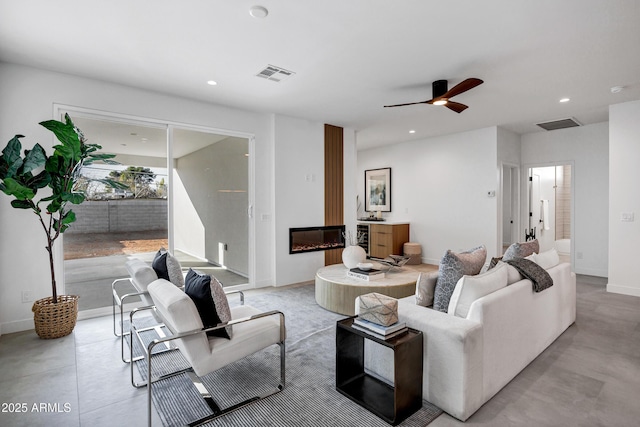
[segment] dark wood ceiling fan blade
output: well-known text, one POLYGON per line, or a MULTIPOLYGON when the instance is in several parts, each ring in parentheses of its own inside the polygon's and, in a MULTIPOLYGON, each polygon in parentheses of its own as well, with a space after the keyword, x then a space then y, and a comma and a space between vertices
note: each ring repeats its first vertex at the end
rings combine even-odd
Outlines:
POLYGON ((455 86, 446 92, 441 98, 450 98, 454 96, 458 95, 471 89, 483 83, 483 80, 476 78, 468 78, 455 86))
POLYGON ((463 111, 468 108, 468 106, 457 102, 451 101, 449 100, 444 106, 448 108, 457 113, 461 113, 463 111))
POLYGON ((386 108, 391 107, 396 107, 412 105, 428 103, 430 101, 423 101, 419 102, 416 102, 400 104, 391 105, 387 105, 383 106, 386 108))

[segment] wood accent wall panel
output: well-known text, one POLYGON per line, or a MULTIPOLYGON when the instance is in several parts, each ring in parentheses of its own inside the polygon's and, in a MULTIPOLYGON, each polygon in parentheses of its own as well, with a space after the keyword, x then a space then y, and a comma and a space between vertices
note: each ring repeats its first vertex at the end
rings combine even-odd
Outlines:
MULTIPOLYGON (((343 128, 327 124, 325 124, 325 137, 324 154, 325 158, 324 167, 324 197, 325 225, 340 225, 344 224, 344 180, 343 169, 344 165, 343 148, 343 128)), ((342 262, 341 255, 343 249, 325 250, 325 265, 337 264, 342 262)))

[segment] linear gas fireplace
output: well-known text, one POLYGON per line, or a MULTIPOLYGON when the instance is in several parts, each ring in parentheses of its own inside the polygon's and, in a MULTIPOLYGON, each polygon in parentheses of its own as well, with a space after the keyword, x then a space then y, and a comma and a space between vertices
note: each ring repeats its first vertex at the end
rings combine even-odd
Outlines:
POLYGON ((345 244, 343 234, 345 230, 345 225, 339 225, 335 226, 325 226, 298 228, 289 228, 290 254, 293 254, 316 251, 321 251, 339 248, 344 248, 345 244))

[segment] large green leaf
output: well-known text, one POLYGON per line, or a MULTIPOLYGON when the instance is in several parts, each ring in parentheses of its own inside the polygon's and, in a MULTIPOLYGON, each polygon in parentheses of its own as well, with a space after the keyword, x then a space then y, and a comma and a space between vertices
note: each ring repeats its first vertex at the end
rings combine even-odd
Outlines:
POLYGON ((49 173, 45 170, 44 170, 26 182, 27 185, 31 188, 43 188, 47 186, 51 181, 51 177, 49 173))
POLYGON ((14 177, 23 163, 23 160, 21 156, 21 151, 22 147, 19 139, 23 135, 17 135, 8 142, 6 147, 2 151, 2 160, 3 165, 2 170, 2 175, 0 178, 4 179, 6 177, 14 177))
POLYGON ((19 209, 30 209, 34 207, 33 203, 29 200, 12 200, 11 203, 12 207, 19 209))
POLYGON ((85 196, 83 193, 77 192, 74 192, 70 193, 66 193, 62 194, 62 200, 75 204, 80 204, 85 200, 85 196))
POLYGON ((53 132, 56 137, 62 144, 54 146, 55 152, 54 153, 76 162, 81 159, 81 142, 80 137, 76 131, 75 127, 68 116, 66 115, 67 122, 65 123, 55 120, 44 121, 39 124, 53 132))
POLYGON ((2 155, 5 161, 9 164, 14 162, 21 157, 20 154, 22 148, 21 143, 18 139, 24 137, 21 135, 15 135, 7 144, 7 146, 2 150, 2 155))
POLYGON ((23 166, 23 173, 30 172, 36 169, 45 165, 46 161, 46 154, 43 148, 37 143, 32 150, 25 150, 25 156, 23 166))
POLYGON ((62 224, 68 225, 76 221, 76 217, 75 213, 71 210, 69 210, 63 215, 62 220, 62 224))
POLYGON ((6 194, 12 196, 19 200, 23 200, 32 199, 35 195, 35 191, 30 188, 25 186, 21 184, 13 178, 8 177, 4 179, 4 188, 1 190, 6 194))

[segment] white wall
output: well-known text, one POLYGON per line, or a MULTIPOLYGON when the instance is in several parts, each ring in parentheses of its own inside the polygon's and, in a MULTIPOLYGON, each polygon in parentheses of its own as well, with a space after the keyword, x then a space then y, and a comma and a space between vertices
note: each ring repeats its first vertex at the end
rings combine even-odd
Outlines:
MULTIPOLYGON (((12 64, 0 63, 0 124, 2 145, 17 133, 24 134, 23 144, 31 146, 37 141, 49 151, 53 142, 52 134, 37 123, 52 118, 55 103, 169 121, 255 134, 256 185, 255 206, 256 218, 266 215, 266 221, 256 220, 256 260, 255 283, 258 287, 274 284, 275 272, 270 254, 274 252, 273 235, 270 219, 273 214, 273 146, 271 121, 268 115, 255 113, 218 106, 78 77, 39 70, 12 64)), ((36 299, 51 295, 45 239, 33 216, 11 208, 9 197, 1 196, 0 204, 0 332, 5 333, 33 328, 31 303, 21 303, 21 290, 32 289, 36 299)), ((285 212, 290 200, 282 199, 280 208, 285 212)), ((306 135, 296 141, 302 145, 307 139, 306 135)), ((287 162, 279 162, 281 168, 289 168, 287 162)), ((57 275, 61 283, 63 275, 60 270, 57 275)))
MULTIPOLYGON (((563 164, 572 164, 574 204, 573 209, 573 225, 572 244, 574 255, 582 254, 582 259, 575 255, 574 272, 583 274, 606 277, 608 273, 608 260, 609 234, 608 230, 609 172, 609 124, 605 122, 596 124, 553 131, 544 131, 522 135, 522 186, 521 194, 526 195, 526 177, 527 167, 563 164)), ((526 197, 521 197, 521 214, 522 224, 529 224, 526 220, 526 197)), ((523 233, 520 238, 525 238, 523 233)))
POLYGON ((496 256, 498 251, 497 197, 487 197, 487 191, 496 191, 498 182, 497 165, 497 127, 492 127, 472 131, 393 145, 358 152, 358 192, 360 199, 364 202, 364 170, 391 167, 392 212, 382 215, 390 221, 410 221, 410 240, 422 244, 423 263, 438 264, 447 248, 455 251, 466 250, 482 244, 487 245, 488 257, 496 256))
POLYGON ((324 125, 315 122, 284 116, 273 116, 273 123, 275 150, 275 165, 274 169, 275 195, 274 201, 275 211, 275 245, 276 285, 284 285, 313 279, 316 270, 324 265, 324 252, 314 252, 295 254, 289 254, 289 228, 319 226, 324 225, 324 125))
POLYGON ((640 296, 640 266, 637 255, 637 248, 640 241, 640 169, 638 165, 640 158, 640 101, 609 106, 609 162, 610 166, 609 183, 609 281, 607 287, 607 291, 631 295, 640 296), (634 222, 621 222, 622 213, 634 213, 634 222))

